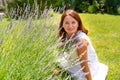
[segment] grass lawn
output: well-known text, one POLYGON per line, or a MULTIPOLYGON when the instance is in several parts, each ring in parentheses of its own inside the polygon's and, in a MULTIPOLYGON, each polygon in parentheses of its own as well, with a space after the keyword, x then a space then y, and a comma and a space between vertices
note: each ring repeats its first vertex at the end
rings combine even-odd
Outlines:
MULTIPOLYGON (((43 19, 44 18, 36 19, 20 20, 7 21, 5 18, 1 23, 0 21, 0 80, 45 80, 52 74, 51 72, 54 66, 55 66, 53 62, 54 58, 53 55, 56 55, 53 53, 58 53, 53 49, 55 49, 53 45, 56 41, 57 37, 56 35, 57 33, 56 31, 60 17, 55 18, 56 16, 55 17, 43 19)), ((88 36, 89 36, 96 51, 100 62, 104 63, 104 64, 108 65, 109 69, 108 74, 106 80, 120 80, 120 53, 120 20, 120 16, 115 15, 101 14, 82 14, 84 13, 80 14, 80 15, 84 25, 89 31, 88 36)), ((61 15, 56 15, 59 16, 61 15)))
POLYGON ((119 19, 120 21, 120 16, 115 15, 101 14, 81 14, 81 17, 85 26, 86 26, 89 31, 89 34, 88 34, 91 40, 96 51, 100 62, 104 63, 104 64, 108 65, 109 69, 108 75, 106 80, 120 80, 120 76, 119 78, 120 72, 120 44, 120 24, 119 19))

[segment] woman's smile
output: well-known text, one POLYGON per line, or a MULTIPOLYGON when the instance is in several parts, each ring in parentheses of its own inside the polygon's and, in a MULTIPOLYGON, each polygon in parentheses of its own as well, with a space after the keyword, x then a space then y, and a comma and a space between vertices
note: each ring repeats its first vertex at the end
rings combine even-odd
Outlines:
POLYGON ((67 16, 66 16, 63 23, 63 27, 66 32, 68 36, 70 36, 75 33, 77 32, 78 28, 78 21, 74 19, 74 18, 69 15, 67 16))

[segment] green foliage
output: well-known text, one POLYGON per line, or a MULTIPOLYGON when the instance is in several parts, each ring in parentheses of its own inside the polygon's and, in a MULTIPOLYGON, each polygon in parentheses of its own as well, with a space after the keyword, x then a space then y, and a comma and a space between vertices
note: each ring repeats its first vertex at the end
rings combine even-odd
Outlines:
POLYGON ((120 14, 120 5, 117 9, 117 13, 120 14))
POLYGON ((105 12, 104 5, 105 7, 105 2, 102 0, 99 2, 99 11, 100 13, 104 13, 105 12))
POLYGON ((7 2, 7 9, 8 7, 7 11, 8 9, 7 13, 9 16, 9 12, 19 7, 21 10, 21 12, 24 12, 25 7, 29 4, 30 8, 31 11, 31 9, 33 10, 37 8, 38 8, 38 11, 39 13, 44 10, 45 6, 49 7, 48 8, 52 6, 53 9, 56 8, 58 9, 54 9, 61 12, 63 12, 64 9, 70 9, 70 8, 74 9, 79 12, 88 12, 88 7, 92 5, 97 8, 97 11, 95 12, 100 13, 117 13, 117 6, 119 6, 120 4, 120 0, 84 0, 86 1, 82 0, 6 0, 7 2))
POLYGON ((81 11, 79 6, 81 5, 83 0, 75 0, 75 10, 79 12, 83 12, 81 11))
POLYGON ((40 16, 42 12, 43 12, 46 7, 48 8, 52 5, 51 2, 43 0, 42 1, 36 0, 9 0, 11 1, 7 0, 7 4, 6 15, 10 18, 14 18, 18 19, 20 16, 25 15, 27 16, 24 18, 28 18, 27 14, 28 15, 31 14, 32 15, 34 13, 38 15, 39 16, 40 16), (13 14, 10 14, 11 13, 13 14))
POLYGON ((109 13, 113 13, 111 14, 116 13, 117 13, 117 6, 120 5, 120 0, 105 0, 105 7, 107 8, 105 8, 108 14, 109 13))
POLYGON ((97 11, 97 10, 96 6, 92 5, 88 7, 88 12, 91 13, 96 13, 97 11))
POLYGON ((0 11, 5 11, 5 5, 4 7, 1 3, 0 5, 0 11))
POLYGON ((53 17, 52 17, 48 14, 43 13, 40 17, 40 19, 34 18, 31 16, 29 16, 29 18, 25 20, 20 17, 19 16, 18 20, 12 19, 11 18, 9 22, 5 19, 2 20, 2 22, 0 22, 0 79, 3 80, 31 80, 29 79, 38 80, 46 80, 50 76, 52 75, 52 71, 56 65, 55 61, 55 57, 57 56, 56 43, 57 34, 55 34, 57 29, 56 28, 57 24, 53 21, 58 19, 56 19, 57 14, 53 15, 53 17))
POLYGON ((93 2, 94 8, 95 6, 98 10, 99 8, 99 4, 97 0, 94 0, 93 2))
POLYGON ((87 12, 88 11, 89 3, 87 2, 82 2, 82 5, 81 3, 79 7, 82 12, 87 12))

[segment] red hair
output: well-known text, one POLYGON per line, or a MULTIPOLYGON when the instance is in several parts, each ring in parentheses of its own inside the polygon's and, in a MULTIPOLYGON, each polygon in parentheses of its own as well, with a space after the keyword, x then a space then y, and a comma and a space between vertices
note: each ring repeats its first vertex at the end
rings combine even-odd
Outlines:
POLYGON ((69 10, 64 11, 61 17, 61 20, 59 26, 59 33, 58 34, 60 38, 61 36, 63 40, 63 42, 66 37, 66 33, 63 27, 63 22, 65 17, 68 15, 72 17, 76 20, 78 21, 78 32, 80 30, 86 34, 88 33, 88 30, 86 29, 85 28, 83 25, 81 20, 80 17, 77 12, 71 9, 67 9, 69 10))

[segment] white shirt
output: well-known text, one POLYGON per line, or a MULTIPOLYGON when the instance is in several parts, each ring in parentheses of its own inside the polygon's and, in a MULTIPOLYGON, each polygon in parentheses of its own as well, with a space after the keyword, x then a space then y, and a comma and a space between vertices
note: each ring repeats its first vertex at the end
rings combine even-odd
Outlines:
MULTIPOLYGON (((88 62, 92 78, 92 80, 105 80, 108 70, 108 67, 105 65, 99 62, 95 51, 88 36, 84 33, 82 31, 78 31, 78 32, 74 38, 70 40, 73 40, 74 43, 74 40, 86 39, 88 42, 88 49, 87 47, 88 55, 88 62)), ((75 79, 76 80, 86 80, 85 75, 86 74, 88 73, 84 73, 82 70, 82 68, 80 64, 79 58, 76 53, 75 45, 72 45, 72 47, 69 51, 64 51, 64 53, 60 54, 60 56, 58 58, 58 62, 60 62, 60 66, 66 70, 68 70, 75 79)), ((71 46, 67 46, 70 47, 71 47, 71 46)))

